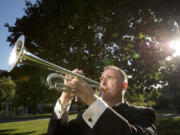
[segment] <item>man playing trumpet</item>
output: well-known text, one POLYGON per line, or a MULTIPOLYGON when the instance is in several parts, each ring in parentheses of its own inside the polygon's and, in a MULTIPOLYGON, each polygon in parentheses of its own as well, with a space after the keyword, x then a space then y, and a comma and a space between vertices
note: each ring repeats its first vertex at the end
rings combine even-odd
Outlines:
MULTIPOLYGON (((54 112, 50 120, 48 130, 48 135, 70 135, 74 134, 81 135, 133 135, 137 134, 138 135, 157 135, 156 126, 156 118, 154 110, 150 108, 140 107, 131 106, 124 102, 124 94, 127 88, 127 77, 123 70, 117 67, 113 66, 106 66, 100 78, 101 97, 96 96, 93 91, 89 84, 85 81, 81 79, 67 75, 67 78, 64 83, 69 88, 73 89, 74 94, 63 92, 55 105, 54 112), (75 95, 84 103, 89 107, 74 120, 68 121, 68 112, 72 101, 75 95)), ((73 71, 77 73, 81 73, 83 72, 77 69, 73 71)))

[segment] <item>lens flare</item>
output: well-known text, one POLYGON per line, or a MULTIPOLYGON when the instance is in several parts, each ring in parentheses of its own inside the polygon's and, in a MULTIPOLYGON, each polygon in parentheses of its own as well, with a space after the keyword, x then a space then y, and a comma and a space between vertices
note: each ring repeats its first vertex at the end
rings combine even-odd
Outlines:
POLYGON ((173 56, 177 56, 180 55, 180 40, 175 40, 177 41, 172 41, 170 45, 171 48, 175 51, 173 55, 173 56))
POLYGON ((28 76, 24 76, 19 78, 18 77, 15 81, 14 79, 14 82, 24 83, 22 82, 28 82, 29 81, 29 77, 28 76))

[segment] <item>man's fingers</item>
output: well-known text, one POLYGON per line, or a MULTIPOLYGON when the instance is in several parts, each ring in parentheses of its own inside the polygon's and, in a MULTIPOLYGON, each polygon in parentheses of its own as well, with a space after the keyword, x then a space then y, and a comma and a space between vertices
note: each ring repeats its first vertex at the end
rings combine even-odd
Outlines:
POLYGON ((80 70, 76 68, 76 70, 75 68, 72 72, 78 73, 79 74, 83 74, 83 70, 80 70))
MULTIPOLYGON (((68 74, 65 75, 65 80, 64 80, 66 84, 68 81, 72 81, 75 77, 75 76, 68 74)), ((83 73, 83 71, 76 68, 77 69, 75 69, 71 72, 74 72, 82 75, 83 73)))

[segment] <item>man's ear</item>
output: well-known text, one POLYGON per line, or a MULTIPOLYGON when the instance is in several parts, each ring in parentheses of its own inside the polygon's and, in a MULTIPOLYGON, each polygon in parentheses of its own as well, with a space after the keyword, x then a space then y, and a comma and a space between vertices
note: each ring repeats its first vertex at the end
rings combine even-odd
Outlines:
POLYGON ((127 88, 127 82, 123 82, 123 90, 126 90, 127 88))

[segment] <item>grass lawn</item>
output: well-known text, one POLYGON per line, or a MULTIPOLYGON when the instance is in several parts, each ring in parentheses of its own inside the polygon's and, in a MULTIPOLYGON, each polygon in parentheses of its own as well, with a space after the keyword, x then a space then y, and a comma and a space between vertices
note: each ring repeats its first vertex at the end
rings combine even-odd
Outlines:
MULTIPOLYGON (((32 120, 26 121, 14 122, 0 123, 0 135, 44 135, 46 134, 48 125, 49 119, 42 119, 38 120, 32 120)), ((158 121, 158 135, 180 135, 180 117, 177 117, 173 118, 159 118, 158 121)), ((72 116, 75 117, 75 115, 72 116)))
POLYGON ((32 120, 28 121, 12 122, 4 123, 0 123, 0 135, 44 135, 46 134, 48 125, 49 119, 42 119, 40 120, 32 120))
MULTIPOLYGON (((47 114, 44 114, 46 115, 39 114, 41 115, 30 116, 26 117, 28 116, 13 117, 9 119, 13 119, 16 120, 17 118, 22 119, 20 120, 27 118, 25 119, 30 119, 26 121, 9 122, 5 123, 0 123, 0 135, 46 135, 48 125, 49 121, 49 119, 29 120, 32 118, 41 118, 45 116, 46 117, 51 115, 47 114)), ((70 118, 68 119, 70 120, 76 117, 77 116, 76 114, 72 114, 70 118)))
POLYGON ((180 117, 176 117, 172 118, 164 118, 158 119, 158 135, 180 135, 180 117))

